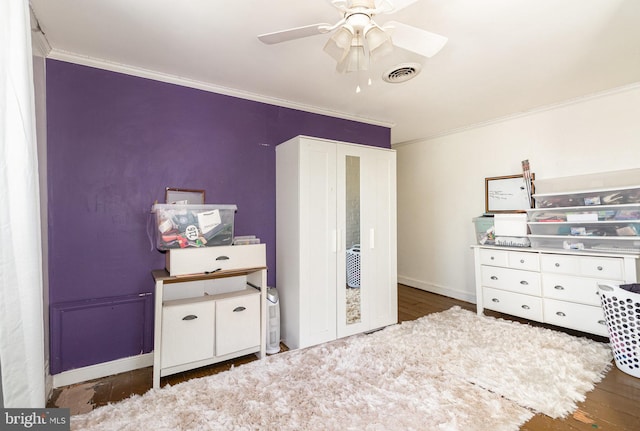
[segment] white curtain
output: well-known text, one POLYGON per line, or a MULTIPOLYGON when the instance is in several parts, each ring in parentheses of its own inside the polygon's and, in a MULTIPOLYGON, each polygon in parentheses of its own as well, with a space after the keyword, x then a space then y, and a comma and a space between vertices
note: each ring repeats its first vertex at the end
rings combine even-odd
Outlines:
POLYGON ((0 0, 0 356, 4 407, 39 408, 45 405, 45 390, 42 265, 37 151, 29 7, 28 0, 0 0))

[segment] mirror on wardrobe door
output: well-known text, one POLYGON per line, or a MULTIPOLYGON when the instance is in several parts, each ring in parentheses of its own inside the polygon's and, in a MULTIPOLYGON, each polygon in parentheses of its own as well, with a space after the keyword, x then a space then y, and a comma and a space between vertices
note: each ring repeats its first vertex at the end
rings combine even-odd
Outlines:
POLYGON ((360 221, 360 157, 354 156, 346 156, 346 232, 346 241, 345 245, 346 253, 346 308, 347 312, 346 321, 347 324, 357 323, 361 321, 361 297, 360 274, 360 242, 361 244, 360 221))

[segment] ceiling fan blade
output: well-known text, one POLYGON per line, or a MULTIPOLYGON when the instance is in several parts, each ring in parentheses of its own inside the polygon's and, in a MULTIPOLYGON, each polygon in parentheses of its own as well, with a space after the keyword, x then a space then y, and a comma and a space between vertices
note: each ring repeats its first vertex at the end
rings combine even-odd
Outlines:
POLYGON ((386 22, 383 28, 391 33, 393 45, 413 52, 425 57, 432 57, 441 50, 448 40, 446 37, 404 24, 394 21, 386 22))
POLYGON ((297 39, 316 35, 326 33, 328 28, 329 28, 333 25, 326 23, 315 24, 268 33, 257 36, 259 40, 266 44, 274 44, 297 39))
POLYGON ((349 5, 348 1, 346 0, 329 0, 330 3, 340 11, 342 12, 346 11, 349 5))
POLYGON ((392 0, 392 2, 394 6, 394 12, 405 8, 410 6, 418 1, 419 0, 392 0))
POLYGON ((393 13, 403 9, 410 6, 419 0, 376 0, 375 4, 377 9, 379 9, 381 13, 393 13))

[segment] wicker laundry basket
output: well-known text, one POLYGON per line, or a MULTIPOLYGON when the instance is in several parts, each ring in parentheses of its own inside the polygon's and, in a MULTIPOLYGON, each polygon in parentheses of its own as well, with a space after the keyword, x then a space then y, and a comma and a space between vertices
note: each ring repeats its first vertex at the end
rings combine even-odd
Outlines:
POLYGON ((610 336, 610 344, 613 352, 616 365, 619 369, 635 377, 640 378, 640 294, 632 291, 640 288, 640 284, 626 285, 619 286, 599 283, 598 288, 605 319, 610 336))

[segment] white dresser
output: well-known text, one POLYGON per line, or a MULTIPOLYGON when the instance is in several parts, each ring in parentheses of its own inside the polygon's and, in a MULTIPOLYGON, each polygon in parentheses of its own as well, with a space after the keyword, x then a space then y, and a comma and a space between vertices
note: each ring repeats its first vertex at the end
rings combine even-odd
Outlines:
POLYGON ((524 249, 489 246, 473 246, 474 251, 477 305, 477 311, 479 315, 486 309, 602 336, 608 336, 597 288, 597 283, 621 284, 637 282, 640 264, 638 255, 540 249, 528 248, 524 249))
POLYGON ((172 276, 165 270, 152 271, 155 282, 155 314, 153 388, 159 387, 161 377, 245 355, 255 353, 261 358, 265 356, 266 336, 266 249, 264 244, 251 245, 212 247, 208 249, 197 249, 192 253, 175 253, 171 261, 172 272, 193 267, 193 262, 202 259, 216 270, 206 273, 172 276))

